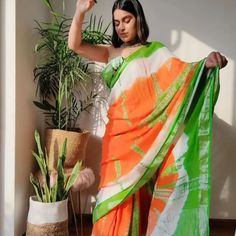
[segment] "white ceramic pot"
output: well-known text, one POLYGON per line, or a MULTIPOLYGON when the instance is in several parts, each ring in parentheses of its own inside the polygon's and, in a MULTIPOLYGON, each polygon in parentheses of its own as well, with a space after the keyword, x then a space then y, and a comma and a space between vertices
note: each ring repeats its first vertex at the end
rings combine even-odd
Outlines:
POLYGON ((30 197, 29 204, 30 204, 29 209, 27 221, 27 230, 26 235, 29 236, 55 236, 67 236, 69 235, 68 230, 68 211, 67 204, 68 200, 67 199, 65 200, 52 203, 47 203, 39 202, 35 196, 32 197, 30 197))

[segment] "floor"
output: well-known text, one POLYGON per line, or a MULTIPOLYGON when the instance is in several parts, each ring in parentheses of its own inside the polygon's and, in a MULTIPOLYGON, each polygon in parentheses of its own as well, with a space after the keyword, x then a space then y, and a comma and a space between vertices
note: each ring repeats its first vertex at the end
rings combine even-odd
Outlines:
MULTIPOLYGON (((225 222, 224 220, 224 222, 216 220, 212 221, 211 219, 210 224, 210 230, 211 228, 210 236, 236 236, 235 232, 236 228, 236 222, 235 220, 230 222, 229 221, 225 222)), ((80 233, 77 235, 76 234, 74 227, 69 227, 71 228, 70 232, 70 236, 89 236, 91 235, 92 228, 91 217, 87 216, 84 216, 83 219, 83 226, 84 224, 83 234, 80 233)), ((79 225, 78 228, 80 229, 79 225)), ((190 236, 189 234, 188 236, 190 236)))
POLYGON ((234 220, 229 220, 225 221, 219 220, 210 220, 210 230, 211 228, 210 236, 236 236, 236 221, 234 220))

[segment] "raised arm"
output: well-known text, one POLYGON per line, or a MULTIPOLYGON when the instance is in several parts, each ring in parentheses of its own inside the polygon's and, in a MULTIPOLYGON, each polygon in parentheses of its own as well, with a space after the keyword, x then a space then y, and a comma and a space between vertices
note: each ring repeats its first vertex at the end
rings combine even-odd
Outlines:
POLYGON ((85 57, 91 60, 107 63, 108 61, 109 55, 110 45, 94 45, 82 42, 82 26, 86 12, 90 10, 94 5, 95 4, 95 0, 78 0, 76 5, 76 9, 72 22, 69 33, 68 42, 68 47, 72 50, 80 55, 85 57))

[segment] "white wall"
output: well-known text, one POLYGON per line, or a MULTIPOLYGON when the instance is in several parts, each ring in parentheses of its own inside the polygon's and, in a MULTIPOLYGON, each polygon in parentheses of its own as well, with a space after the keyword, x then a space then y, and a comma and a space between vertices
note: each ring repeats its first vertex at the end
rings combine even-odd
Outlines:
MULTIPOLYGON (((150 29, 150 34, 149 41, 161 41, 180 58, 186 61, 194 61, 199 60, 207 56, 213 49, 221 52, 228 58, 229 62, 227 67, 221 71, 221 90, 218 102, 215 108, 212 165, 212 182, 213 186, 212 193, 211 218, 221 218, 236 219, 236 205, 235 201, 236 197, 236 173, 233 169, 236 165, 236 100, 236 49, 235 45, 236 39, 235 25, 236 17, 235 11, 236 7, 236 2, 233 0, 201 0, 197 1, 193 0, 186 1, 182 0, 140 0, 144 8, 145 13, 150 29)), ((87 121, 83 125, 97 135, 91 137, 87 152, 87 165, 94 167, 99 178, 99 167, 102 132, 97 132, 90 125, 94 126, 94 121, 87 121)), ((114 1, 104 0, 98 2, 92 10, 98 17, 102 15, 106 22, 111 21, 111 10, 114 1)), ((73 16, 76 1, 74 0, 67 4, 67 14, 73 16)), ((94 200, 97 185, 92 187, 85 193, 94 200)), ((91 205, 87 205, 86 211, 91 211, 91 205)), ((97 130, 102 131, 102 121, 97 130)), ((97 178, 96 184, 99 182, 97 178)), ((90 13, 88 13, 87 20, 90 13)))
POLYGON ((14 208, 15 204, 14 202, 15 196, 14 189, 15 185, 14 181, 15 175, 15 144, 14 140, 15 134, 15 4, 14 0, 10 0, 6 1, 1 1, 1 75, 1 119, 0 117, 1 125, 1 154, 1 173, 0 171, 1 179, 1 191, 0 205, 1 209, 0 214, 1 223, 0 228, 0 235, 14 235, 14 214, 14 208))
MULTIPOLYGON (((4 20, 3 22, 4 16, 3 18, 4 10, 3 12, 4 6, 3 1, 1 1, 0 4, 0 190, 4 189, 3 188, 3 145, 3 131, 2 133, 3 125, 3 119, 2 115, 3 109, 3 78, 3 51, 2 53, 3 47, 3 29, 4 20)), ((0 213, 1 211, 0 218, 0 229, 3 228, 3 213, 2 215, 3 209, 3 191, 0 191, 0 213)))
POLYGON ((32 71, 35 64, 34 53, 34 47, 36 39, 36 35, 33 29, 35 26, 33 19, 44 20, 47 18, 46 9, 39 0, 26 1, 4 0, 1 3, 1 57, 0 65, 1 71, 1 114, 0 118, 1 124, 1 159, 0 172, 1 176, 0 189, 0 234, 5 236, 22 235, 25 231, 26 222, 28 207, 28 198, 32 189, 29 180, 29 175, 33 168, 31 151, 34 147, 33 134, 34 129, 42 127, 42 116, 38 114, 32 103, 35 98, 35 85, 33 82, 33 76, 32 71))
POLYGON ((40 129, 43 127, 43 117, 39 110, 34 107, 33 102, 36 98, 35 96, 36 86, 33 81, 33 69, 36 64, 34 49, 36 43, 39 36, 36 30, 34 30, 35 26, 34 19, 41 21, 46 21, 48 18, 48 11, 41 1, 37 0, 22 0, 20 1, 16 1, 16 78, 15 76, 16 84, 16 129, 15 137, 16 163, 15 176, 16 174, 15 183, 15 235, 21 235, 25 230, 27 213, 28 211, 28 198, 32 191, 32 187, 29 181, 29 176, 32 171, 35 162, 31 154, 31 151, 34 147, 34 141, 33 137, 35 128, 40 129))

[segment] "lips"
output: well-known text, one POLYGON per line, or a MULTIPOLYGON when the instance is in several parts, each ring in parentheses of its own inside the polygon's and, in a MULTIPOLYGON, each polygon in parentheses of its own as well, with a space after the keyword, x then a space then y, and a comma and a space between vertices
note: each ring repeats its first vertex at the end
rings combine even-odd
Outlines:
POLYGON ((125 33, 121 33, 120 35, 121 37, 125 37, 129 34, 125 33))

